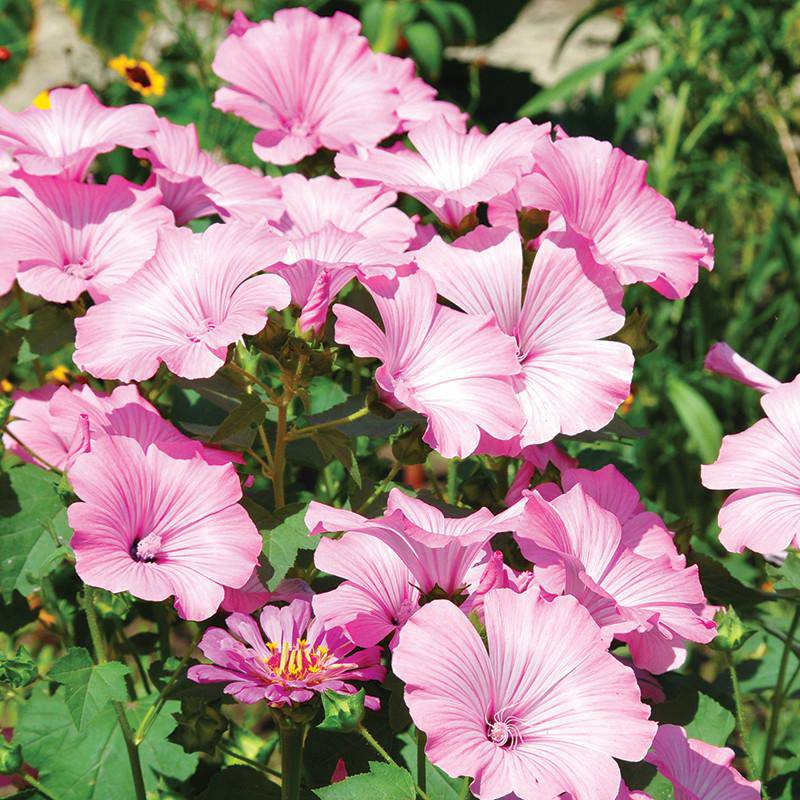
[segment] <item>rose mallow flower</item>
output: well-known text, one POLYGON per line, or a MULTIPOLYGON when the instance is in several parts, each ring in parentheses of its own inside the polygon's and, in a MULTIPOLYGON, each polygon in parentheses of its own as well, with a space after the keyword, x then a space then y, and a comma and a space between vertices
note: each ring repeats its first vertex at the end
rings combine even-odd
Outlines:
POLYGON ((646 753, 656 731, 631 670, 609 654, 600 632, 586 610, 572 597, 556 597, 549 602, 535 586, 519 594, 511 589, 496 589, 485 595, 484 610, 488 650, 467 616, 452 603, 440 599, 423 606, 402 628, 392 661, 393 670, 405 684, 405 698, 415 725, 427 735, 426 756, 453 778, 466 774, 472 777, 471 792, 480 800, 496 800, 512 795, 524 800, 543 800, 569 792, 575 800, 615 800, 620 786, 620 773, 615 758, 638 762, 646 753))

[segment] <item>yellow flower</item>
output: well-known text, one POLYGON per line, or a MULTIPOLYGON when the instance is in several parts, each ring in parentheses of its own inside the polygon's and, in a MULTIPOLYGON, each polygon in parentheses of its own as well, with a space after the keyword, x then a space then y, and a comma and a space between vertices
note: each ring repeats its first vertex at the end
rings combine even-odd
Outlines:
POLYGON ((7 394, 12 392, 14 387, 12 383, 8 379, 4 378, 0 382, 0 391, 7 394))
POLYGON ((166 78, 160 73, 147 61, 132 59, 122 54, 109 61, 108 66, 120 75, 125 78, 130 88, 145 96, 161 96, 165 93, 166 78))
POLYGON ((45 375, 46 382, 51 383, 68 384, 70 380, 70 371, 65 365, 58 365, 52 370, 48 371, 45 375))
POLYGON ((43 90, 36 95, 32 102, 32 105, 37 108, 44 110, 50 109, 50 105, 49 90, 43 90))

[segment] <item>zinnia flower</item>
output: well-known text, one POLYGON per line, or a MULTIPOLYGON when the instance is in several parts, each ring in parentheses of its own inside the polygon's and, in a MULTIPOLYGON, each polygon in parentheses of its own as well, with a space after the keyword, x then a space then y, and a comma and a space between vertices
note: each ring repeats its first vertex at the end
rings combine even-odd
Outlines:
MULTIPOLYGON (((357 692, 351 681, 383 680, 387 671, 380 663, 381 649, 376 647, 360 650, 337 628, 325 626, 311 616, 311 604, 304 600, 294 600, 286 607, 265 606, 260 615, 260 628, 251 617, 238 613, 231 614, 226 620, 227 630, 214 627, 207 629, 199 647, 213 665, 195 665, 188 670, 188 677, 199 683, 226 682, 225 693, 234 696, 239 702, 254 703, 264 700, 271 706, 277 708, 305 703, 327 690, 349 694, 357 692)), ((377 698, 367 698, 367 706, 377 708, 377 698)))
POLYGON ((155 373, 162 362, 175 374, 191 379, 212 376, 225 362, 228 346, 246 334, 256 334, 266 325, 268 308, 283 309, 290 300, 289 288, 283 279, 274 275, 250 276, 282 259, 286 246, 279 238, 241 223, 211 225, 203 234, 194 234, 187 228, 162 229, 156 253, 150 263, 123 286, 118 287, 110 301, 91 307, 85 316, 76 320, 76 350, 73 357, 76 364, 96 377, 126 381, 147 379, 155 373))
POLYGON ((384 325, 384 331, 361 312, 340 304, 333 307, 337 319, 335 337, 337 342, 348 345, 357 356, 378 358, 383 362, 376 374, 376 381, 385 398, 397 406, 405 406, 428 417, 428 427, 422 439, 446 457, 464 457, 474 452, 480 440, 482 431, 498 439, 510 439, 520 431, 525 419, 516 400, 512 380, 520 371, 515 341, 500 330, 493 317, 486 315, 468 315, 440 305, 436 300, 436 289, 431 278, 424 273, 418 272, 401 278, 394 297, 383 297, 379 292, 371 291, 384 325))
POLYGON ((379 72, 367 40, 359 35, 360 25, 353 17, 339 12, 330 17, 320 17, 303 8, 277 10, 272 20, 255 25, 239 25, 220 45, 212 66, 215 73, 229 84, 216 91, 214 107, 235 114, 261 129, 254 139, 253 149, 260 158, 275 164, 293 164, 323 147, 332 150, 374 145, 395 131, 399 120, 393 111, 399 99, 396 91, 379 72))
POLYGON ((59 88, 49 91, 49 106, 45 108, 30 107, 19 113, 13 113, 0 105, 0 145, 13 156, 27 173, 35 175, 60 175, 71 180, 82 180, 97 154, 109 152, 119 145, 132 148, 148 146, 157 127, 157 119, 152 107, 142 104, 134 104, 116 108, 105 107, 97 99, 88 86, 82 85, 73 89, 59 88))
POLYGON ((526 419, 520 440, 520 446, 550 442, 558 433, 573 434, 601 428, 612 419, 617 408, 629 393, 634 357, 628 345, 605 340, 622 326, 624 319, 620 289, 593 260, 579 237, 570 234, 543 240, 534 261, 523 300, 523 255, 518 234, 504 229, 480 227, 449 245, 438 237, 416 254, 417 263, 434 279, 438 293, 472 315, 494 315, 501 330, 516 340, 521 372, 514 382, 517 400, 526 419))
POLYGON ((763 394, 781 385, 779 381, 744 358, 724 342, 718 342, 709 349, 704 362, 705 369, 728 378, 751 388, 755 389, 763 394))
POLYGON ((133 438, 114 436, 100 439, 76 460, 70 471, 70 482, 81 501, 68 507, 68 521, 75 532, 70 542, 76 557, 76 571, 85 583, 115 592, 127 591, 142 600, 161 601, 174 594, 176 611, 185 619, 202 620, 214 614, 224 597, 225 586, 240 587, 249 579, 262 548, 262 538, 239 501, 242 495, 239 480, 232 465, 210 465, 190 445, 151 443, 145 451, 133 438))
POLYGON ((728 747, 717 747, 696 739, 688 738, 685 729, 675 725, 663 724, 659 726, 651 751, 644 759, 654 765, 674 786, 675 800, 759 800, 761 796, 761 781, 748 781, 731 765, 736 754, 728 747))
POLYGON ((713 269, 713 247, 711 238, 702 231, 676 219, 673 204, 646 183, 646 163, 629 156, 609 143, 586 137, 565 137, 557 140, 542 139, 537 145, 533 173, 520 180, 518 191, 522 206, 550 211, 550 229, 570 229, 587 239, 596 261, 610 268, 622 284, 644 282, 666 297, 673 299, 686 297, 698 279, 698 267, 713 269))
POLYGON ((124 54, 120 54, 109 61, 108 66, 124 78, 131 89, 146 97, 151 96, 159 97, 164 95, 166 84, 166 78, 160 73, 146 60, 133 59, 124 54))
POLYGON ((28 177, 15 183, 19 196, 0 197, 0 216, 14 223, 4 225, 0 231, 0 261, 7 264, 0 272, 14 271, 19 285, 26 291, 54 302, 63 303, 75 300, 86 290, 97 301, 106 299, 113 288, 125 282, 143 267, 155 252, 160 228, 172 224, 172 213, 161 204, 161 194, 155 189, 143 189, 117 176, 112 176, 107 185, 83 184, 57 177, 28 177))
MULTIPOLYGON (((118 386, 109 394, 98 392, 86 385, 72 387, 47 385, 28 392, 14 391, 13 419, 6 427, 16 438, 49 464, 61 470, 69 469, 83 446, 82 438, 88 434, 90 444, 103 437, 117 435, 134 438, 144 450, 153 442, 182 445, 190 455, 199 454, 210 464, 220 464, 241 460, 241 455, 206 446, 185 436, 173 425, 162 417, 156 408, 141 396, 136 386, 118 386)), ((6 434, 3 438, 4 447, 26 461, 39 464, 23 446, 6 434)))
POLYGON ((535 564, 534 575, 547 592, 573 594, 587 607, 609 641, 613 636, 628 643, 634 664, 655 674, 679 667, 686 658, 686 641, 708 643, 716 634, 712 609, 708 606, 701 587, 696 566, 686 567, 684 557, 664 554, 654 558, 641 556, 624 546, 620 521, 585 493, 579 483, 548 503, 537 492, 529 493, 527 505, 517 524, 515 535, 523 555, 535 564))
POLYGON ((741 552, 746 548, 765 554, 780 552, 788 547, 800 545, 800 493, 796 490, 800 484, 800 413, 800 376, 790 383, 773 388, 760 399, 766 417, 741 433, 724 436, 718 457, 713 464, 701 466, 702 484, 710 489, 724 490, 735 489, 722 506, 719 515, 720 541, 731 552, 741 552))
POLYGON ((336 171, 344 177, 381 183, 390 188, 412 196, 427 206, 445 224, 455 228, 474 210, 479 202, 485 202, 511 189, 523 173, 530 169, 533 159, 532 151, 536 142, 547 134, 550 126, 535 126, 527 119, 501 125, 487 136, 475 127, 467 132, 444 117, 439 116, 415 127, 407 135, 415 149, 411 150, 401 146, 389 150, 373 149, 357 155, 338 154, 335 161, 336 171))
POLYGON ((426 756, 453 778, 466 773, 473 777, 471 792, 480 800, 494 800, 513 794, 522 800, 539 800, 570 792, 575 800, 615 800, 621 782, 615 757, 637 762, 646 754, 657 726, 648 720, 649 710, 641 701, 634 674, 609 654, 596 624, 574 598, 560 596, 548 602, 535 587, 521 593, 499 588, 486 595, 484 608, 488 650, 468 619, 454 604, 439 599, 422 607, 402 628, 392 661, 394 673, 406 683, 405 698, 415 725, 427 734, 426 756))
POLYGON ((172 210, 179 226, 193 219, 217 213, 224 217, 233 217, 242 221, 252 223, 279 217, 283 210, 278 182, 268 177, 262 176, 238 164, 219 164, 207 153, 200 149, 195 124, 180 126, 160 117, 157 131, 151 144, 145 149, 136 149, 133 155, 150 161, 156 185, 162 195, 162 203, 172 210))

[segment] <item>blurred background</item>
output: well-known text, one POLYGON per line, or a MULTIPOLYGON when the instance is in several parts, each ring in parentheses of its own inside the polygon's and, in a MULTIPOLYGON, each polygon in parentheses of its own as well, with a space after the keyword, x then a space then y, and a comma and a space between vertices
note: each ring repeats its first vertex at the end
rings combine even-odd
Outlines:
MULTIPOLYGON (((246 123, 211 109, 210 102, 218 82, 209 65, 235 8, 241 8, 254 19, 264 19, 285 5, 304 5, 324 15, 339 9, 358 16, 375 49, 415 58, 421 75, 470 112, 475 123, 487 129, 520 116, 557 122, 571 135, 586 134, 610 141, 650 164, 649 181, 676 204, 678 216, 715 235, 716 270, 705 274, 687 301, 669 302, 645 287, 629 289, 625 305, 647 323, 635 331, 639 352, 633 397, 624 408, 623 437, 567 443, 587 467, 614 461, 635 480, 643 495, 700 549, 717 548, 714 519, 721 498, 699 486, 699 465, 714 460, 722 434, 740 430, 761 416, 756 392, 703 372, 703 357, 712 343, 723 340, 782 381, 792 379, 798 370, 799 326, 800 173, 799 138, 800 4, 781 0, 641 0, 593 3, 582 0, 375 0, 292 3, 251 0, 0 0, 0 102, 16 111, 35 101, 40 91, 88 81, 108 104, 145 101, 177 123, 196 122, 202 145, 227 160, 264 167, 250 149, 253 131, 246 123), (146 61, 141 74, 129 70, 135 59, 146 61)), ((111 153, 104 168, 136 178, 142 167, 123 153, 111 153)), ((727 562, 739 578, 757 578, 756 567, 740 557, 727 562)))

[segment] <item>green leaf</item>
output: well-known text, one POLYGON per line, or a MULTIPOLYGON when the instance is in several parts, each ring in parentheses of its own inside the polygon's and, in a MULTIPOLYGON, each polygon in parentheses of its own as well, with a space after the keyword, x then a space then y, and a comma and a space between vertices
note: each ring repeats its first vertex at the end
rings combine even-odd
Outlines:
POLYGON ((209 440, 213 443, 218 443, 228 440, 242 430, 249 428, 255 431, 259 424, 263 423, 269 407, 255 394, 245 394, 240 397, 239 405, 234 408, 223 421, 209 440))
MULTIPOLYGON (((44 690, 36 691, 21 708, 13 740, 22 747, 26 762, 37 769, 42 783, 62 800, 100 800, 135 797, 126 747, 114 709, 110 704, 100 711, 84 732, 77 732, 64 697, 64 689, 60 688, 51 696, 44 690)), ((165 739, 176 725, 172 715, 179 707, 178 702, 168 701, 157 718, 147 738, 139 747, 146 787, 153 796, 162 796, 160 775, 180 781, 186 780, 196 769, 199 757, 183 753, 181 747, 165 739)), ((126 704, 130 725, 135 729, 157 696, 153 695, 135 704, 126 704)))
POLYGON ((9 56, 5 61, 0 62, 0 89, 4 89, 16 81, 28 55, 31 44, 31 34, 34 22, 34 9, 30 0, 0 0, 0 43, 7 48, 9 56))
POLYGON ((696 452, 704 463, 711 463, 716 459, 722 438, 722 427, 714 411, 708 402, 693 388, 674 375, 669 375, 666 384, 666 392, 696 452))
POLYGON ((199 795, 198 800, 229 800, 234 797, 238 800, 280 800, 280 789, 277 784, 268 780, 263 774, 252 768, 241 765, 235 765, 227 768, 213 776, 206 790, 199 795))
POLYGON ((633 54, 653 44, 653 39, 650 35, 636 37, 616 47, 603 57, 582 66, 573 71, 553 86, 540 92, 536 95, 517 112, 517 117, 535 116, 549 109, 555 103, 572 98, 576 92, 593 78, 611 71, 621 65, 633 54))
POLYGON ((439 32, 431 22, 425 21, 417 21, 405 27, 404 34, 414 60, 419 64, 423 72, 434 78, 438 77, 441 70, 443 50, 443 43, 439 32))
POLYGON ((638 307, 628 314, 622 328, 610 338, 628 345, 637 358, 651 352, 657 348, 657 344, 648 334, 649 316, 641 312, 638 307))
POLYGON ((126 699, 125 675, 130 673, 130 668, 120 662, 110 662, 98 665, 94 664, 88 651, 81 647, 73 647, 56 662, 48 673, 49 678, 65 686, 65 701, 77 729, 81 731, 113 700, 121 701, 126 699))
POLYGON ((319 449, 326 464, 334 459, 340 462, 351 476, 357 486, 361 487, 361 478, 353 443, 349 436, 336 428, 328 428, 312 433, 311 438, 319 449))
POLYGON ((399 767, 371 761, 369 773, 352 776, 343 781, 327 787, 313 790, 320 800, 360 800, 365 797, 371 800, 414 800, 416 795, 414 780, 408 771, 399 767))
POLYGON ((334 732, 347 733, 354 731, 364 717, 365 709, 364 703, 365 699, 365 691, 363 688, 354 694, 344 694, 329 690, 325 691, 322 695, 324 718, 317 728, 334 732))
POLYGON ((16 688, 21 688, 33 682, 38 676, 38 667, 25 646, 20 646, 13 656, 6 656, 0 653, 0 684, 7 684, 16 688))
POLYGON ((348 396, 339 383, 326 376, 316 376, 312 379, 309 389, 309 412, 315 414, 324 412, 346 401, 348 396))
POLYGON ((800 554, 795 550, 790 551, 782 565, 778 567, 771 565, 767 565, 767 574, 776 580, 774 587, 776 591, 793 595, 800 593, 800 554))
POLYGON ((310 537, 304 519, 307 506, 302 503, 298 509, 294 506, 291 514, 275 527, 269 530, 261 530, 264 543, 262 553, 272 569, 272 575, 265 585, 272 591, 286 575, 288 571, 295 563, 299 550, 314 550, 319 540, 318 536, 310 537))
POLYGON ((0 532, 0 590, 6 602, 10 601, 13 590, 19 586, 33 556, 35 561, 39 561, 43 551, 57 548, 50 532, 55 518, 63 507, 57 489, 58 478, 51 473, 32 465, 25 465, 10 470, 7 475, 0 476, 0 532))
POLYGON ((699 692, 697 710, 693 720, 685 726, 688 736, 719 747, 724 746, 735 727, 735 721, 734 714, 708 695, 699 692))
POLYGON ((134 51, 134 45, 143 33, 145 26, 152 21, 156 5, 155 0, 115 0, 113 13, 109 13, 108 0, 66 0, 66 5, 70 9, 78 24, 80 33, 91 40, 96 46, 110 55, 125 53, 131 55, 134 51))
POLYGON ((24 331, 24 339, 20 351, 19 364, 27 363, 39 357, 51 354, 73 340, 75 335, 73 319, 64 308, 53 305, 47 305, 17 321, 16 327, 24 331))
POLYGON ((697 565, 699 569, 701 584, 709 601, 716 604, 734 606, 740 611, 751 609, 759 603, 775 599, 769 595, 750 588, 735 578, 721 562, 708 555, 693 552, 690 557, 690 563, 697 565))
MULTIPOLYGON (((469 800, 474 796, 468 791, 462 797, 463 778, 452 778, 426 759, 426 776, 427 792, 431 800, 469 800)), ((411 731, 407 731, 399 737, 403 744, 401 751, 401 757, 410 771, 414 774, 416 770, 417 743, 415 735, 411 731)))

